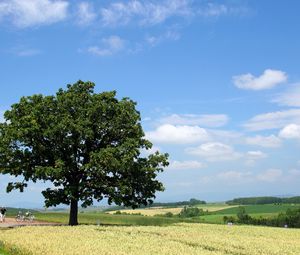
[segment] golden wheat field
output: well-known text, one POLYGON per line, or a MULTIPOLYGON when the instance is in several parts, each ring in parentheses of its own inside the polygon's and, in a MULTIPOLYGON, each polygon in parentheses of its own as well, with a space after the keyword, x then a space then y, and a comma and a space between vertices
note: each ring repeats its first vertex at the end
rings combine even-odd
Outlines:
POLYGON ((102 226, 53 227, 23 227, 10 230, 0 231, 0 239, 6 248, 20 249, 24 254, 63 255, 80 255, 84 254, 89 255, 123 255, 127 254, 138 255, 150 255, 181 254, 193 255, 197 254, 210 255, 223 255, 227 254, 242 255, 300 255, 300 230, 292 229, 246 226, 233 226, 201 224, 180 224, 163 227, 118 227, 110 226, 106 227, 102 226))

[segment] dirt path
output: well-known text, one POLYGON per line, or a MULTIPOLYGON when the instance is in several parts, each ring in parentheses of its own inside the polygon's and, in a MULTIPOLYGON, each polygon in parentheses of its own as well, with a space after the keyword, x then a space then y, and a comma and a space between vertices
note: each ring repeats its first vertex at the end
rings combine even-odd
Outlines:
POLYGON ((35 220, 32 222, 27 221, 19 222, 16 221, 15 218, 7 218, 6 217, 5 222, 0 222, 0 228, 9 228, 23 226, 52 226, 63 225, 59 223, 46 222, 44 221, 39 221, 35 220))

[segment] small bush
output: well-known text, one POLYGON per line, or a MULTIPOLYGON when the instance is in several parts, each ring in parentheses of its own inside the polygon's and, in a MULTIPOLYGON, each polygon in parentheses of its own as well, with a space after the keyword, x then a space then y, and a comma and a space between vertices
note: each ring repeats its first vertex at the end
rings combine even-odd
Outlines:
POLYGON ((203 209, 200 209, 196 207, 187 207, 185 206, 181 211, 179 214, 180 217, 196 217, 204 214, 204 213, 203 209))
POLYGON ((236 222, 236 218, 232 216, 225 216, 224 215, 223 220, 225 224, 230 223, 228 222, 235 223, 236 222))
POLYGON ((175 215, 171 212, 167 212, 167 214, 166 212, 164 216, 167 217, 173 217, 175 215))

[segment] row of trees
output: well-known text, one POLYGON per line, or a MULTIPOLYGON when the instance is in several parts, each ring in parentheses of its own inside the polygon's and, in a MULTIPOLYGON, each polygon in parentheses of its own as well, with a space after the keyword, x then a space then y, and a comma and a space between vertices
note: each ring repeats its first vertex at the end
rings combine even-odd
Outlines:
POLYGON ((141 124, 140 114, 136 107, 136 103, 128 98, 118 99, 115 91, 99 93, 94 92, 95 83, 79 81, 72 85, 68 85, 66 90, 61 89, 53 96, 36 95, 23 97, 4 114, 5 122, 0 124, 0 173, 23 177, 22 182, 10 182, 7 187, 8 192, 16 189, 23 191, 27 186, 29 181, 49 181, 53 183, 53 187, 45 189, 42 193, 45 198, 46 207, 55 206, 62 203, 70 206, 70 212, 69 225, 78 225, 78 205, 80 201, 82 207, 90 206, 95 202, 107 198, 109 204, 113 203, 128 206, 135 208, 141 205, 147 205, 152 203, 156 192, 164 190, 163 184, 156 179, 158 173, 162 171, 168 164, 168 155, 157 152, 148 156, 143 156, 140 151, 149 149, 153 146, 150 141, 146 140, 141 124))
POLYGON ((232 200, 227 201, 226 204, 231 205, 247 205, 266 204, 287 204, 300 203, 300 196, 296 196, 294 197, 285 198, 273 197, 250 197, 240 198, 236 198, 232 200))
MULTIPOLYGON (((150 205, 146 206, 149 207, 174 207, 189 206, 193 206, 206 204, 206 201, 200 200, 193 198, 190 199, 190 200, 174 202, 160 203, 154 203, 150 205)), ((143 207, 142 205, 141 207, 143 207)))
POLYGON ((242 224, 260 225, 269 226, 282 227, 287 226, 293 228, 300 228, 300 208, 298 209, 289 209, 284 213, 280 213, 277 217, 267 218, 262 217, 258 218, 251 217, 251 216, 247 214, 245 208, 240 206, 237 215, 237 217, 228 216, 224 216, 223 219, 225 223, 231 222, 235 223, 234 222, 242 224))
MULTIPOLYGON (((193 198, 190 199, 190 200, 174 202, 169 202, 163 203, 159 202, 155 202, 151 204, 146 205, 140 205, 139 209, 140 208, 144 208, 161 207, 170 208, 186 206, 190 207, 203 204, 206 204, 206 201, 200 200, 193 198)), ((129 209, 127 207, 123 206, 113 206, 109 208, 104 211, 113 211, 125 209, 129 209)))

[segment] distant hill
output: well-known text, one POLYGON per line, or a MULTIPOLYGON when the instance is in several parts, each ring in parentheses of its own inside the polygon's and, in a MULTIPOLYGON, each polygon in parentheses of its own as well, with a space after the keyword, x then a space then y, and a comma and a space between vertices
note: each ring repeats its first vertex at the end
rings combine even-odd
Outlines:
POLYGON ((278 204, 276 203, 285 204, 300 204, 300 196, 288 197, 283 197, 285 198, 279 197, 271 197, 265 196, 267 197, 250 197, 236 198, 232 200, 226 201, 226 204, 231 205, 250 205, 269 204, 278 204))

